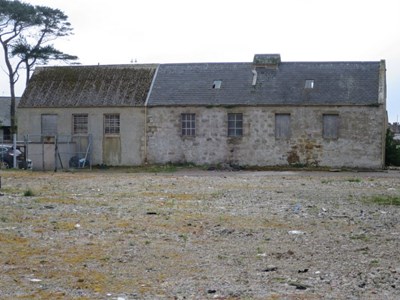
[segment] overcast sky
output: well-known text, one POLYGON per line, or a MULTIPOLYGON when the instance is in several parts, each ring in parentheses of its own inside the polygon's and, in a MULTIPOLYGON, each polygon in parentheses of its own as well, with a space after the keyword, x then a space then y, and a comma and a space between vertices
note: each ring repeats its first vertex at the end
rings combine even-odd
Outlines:
MULTIPOLYGON (((61 9, 67 15, 74 29, 74 35, 56 41, 55 45, 59 50, 79 57, 79 62, 84 65, 101 64, 128 64, 132 62, 143 63, 195 62, 251 62, 255 53, 280 53, 283 61, 375 61, 386 59, 388 95, 387 99, 389 118, 390 122, 400 120, 400 0, 242 0, 106 0, 31 0, 26 2, 61 9)), ((0 95, 5 96, 10 94, 5 74, 1 71, 0 84, 0 95)), ((24 86, 20 84, 17 91, 18 96, 22 94, 24 86)))

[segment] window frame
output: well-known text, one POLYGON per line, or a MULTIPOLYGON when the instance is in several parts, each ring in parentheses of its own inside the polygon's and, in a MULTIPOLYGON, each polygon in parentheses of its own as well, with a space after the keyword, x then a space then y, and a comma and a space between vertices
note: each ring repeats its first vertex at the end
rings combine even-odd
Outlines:
POLYGON ((120 135, 121 129, 120 113, 108 113, 104 114, 103 121, 103 131, 104 135, 120 135))
POLYGON ((86 113, 80 113, 76 114, 72 114, 72 131, 73 135, 86 134, 88 134, 89 130, 88 125, 88 114, 86 113))
POLYGON ((275 138, 279 140, 287 140, 291 138, 291 114, 289 113, 275 113, 275 138), (287 119, 288 120, 288 124, 287 123, 287 119), (283 124, 287 124, 287 125, 285 125, 283 124))
POLYGON ((243 135, 243 113, 228 113, 227 116, 227 136, 231 138, 235 138, 242 137, 243 135))
POLYGON ((58 131, 58 115, 56 114, 41 114, 41 135, 44 136, 53 136, 57 135, 58 131), (50 120, 50 117, 55 119, 51 120, 50 120), (54 125, 54 127, 50 126, 53 125, 54 125))
POLYGON ((314 89, 315 83, 316 82, 312 79, 307 79, 305 80, 305 84, 304 88, 308 90, 314 89))
POLYGON ((322 135, 323 139, 330 140, 337 140, 339 137, 339 130, 340 124, 339 114, 337 113, 324 113, 322 116, 322 135))
POLYGON ((181 113, 181 136, 186 137, 192 137, 196 136, 196 114, 194 113, 181 113))
POLYGON ((214 80, 213 82, 212 89, 221 89, 222 84, 222 80, 216 79, 218 80, 214 80))

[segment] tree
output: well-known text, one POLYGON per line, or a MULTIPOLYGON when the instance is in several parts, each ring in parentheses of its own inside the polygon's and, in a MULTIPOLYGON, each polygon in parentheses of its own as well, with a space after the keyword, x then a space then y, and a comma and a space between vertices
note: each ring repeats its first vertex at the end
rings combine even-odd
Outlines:
POLYGON ((77 60, 76 56, 65 54, 47 43, 58 38, 72 34, 72 28, 67 16, 60 10, 42 6, 35 6, 15 0, 0 0, 0 42, 2 47, 9 80, 11 101, 10 115, 11 119, 11 132, 15 133, 16 129, 15 106, 15 85, 19 78, 19 70, 25 67, 28 82, 31 72, 37 63, 47 64, 51 60, 57 60, 68 61, 77 60))
POLYGON ((388 166, 392 165, 396 166, 400 166, 400 147, 399 143, 394 140, 394 135, 392 131, 388 128, 386 134, 385 164, 388 166))

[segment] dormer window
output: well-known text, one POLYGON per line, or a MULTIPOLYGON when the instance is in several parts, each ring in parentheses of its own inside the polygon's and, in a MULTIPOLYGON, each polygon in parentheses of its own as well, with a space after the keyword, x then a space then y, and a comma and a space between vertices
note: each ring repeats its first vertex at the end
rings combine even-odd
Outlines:
POLYGON ((214 80, 213 83, 212 88, 215 89, 220 89, 222 84, 222 80, 214 80))
POLYGON ((305 89, 313 89, 314 87, 314 80, 306 80, 305 83, 305 89))

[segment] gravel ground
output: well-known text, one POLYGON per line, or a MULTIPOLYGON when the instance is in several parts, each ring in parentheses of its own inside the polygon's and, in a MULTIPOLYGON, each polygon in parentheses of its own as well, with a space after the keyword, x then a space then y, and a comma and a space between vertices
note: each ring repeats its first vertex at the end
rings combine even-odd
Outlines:
POLYGON ((0 299, 282 299, 400 299, 400 227, 399 222, 400 206, 391 204, 380 205, 366 201, 373 196, 387 196, 400 197, 400 171, 369 173, 337 172, 226 172, 189 170, 172 173, 142 174, 108 170, 108 171, 50 173, 17 171, 1 171, 0 208, 0 299))

